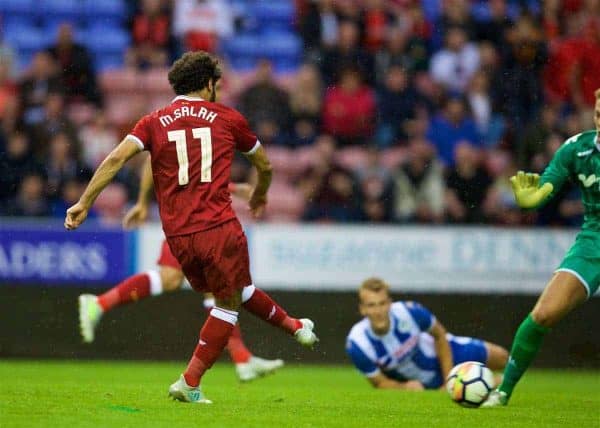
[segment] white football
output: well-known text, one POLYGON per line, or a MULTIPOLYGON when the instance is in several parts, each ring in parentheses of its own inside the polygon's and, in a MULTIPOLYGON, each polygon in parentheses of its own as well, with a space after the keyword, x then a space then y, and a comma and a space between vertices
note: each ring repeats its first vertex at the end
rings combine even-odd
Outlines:
POLYGON ((450 372, 446 381, 446 388, 452 400, 461 405, 467 407, 477 407, 485 401, 492 390, 494 386, 494 374, 483 363, 472 361, 457 364, 450 372))

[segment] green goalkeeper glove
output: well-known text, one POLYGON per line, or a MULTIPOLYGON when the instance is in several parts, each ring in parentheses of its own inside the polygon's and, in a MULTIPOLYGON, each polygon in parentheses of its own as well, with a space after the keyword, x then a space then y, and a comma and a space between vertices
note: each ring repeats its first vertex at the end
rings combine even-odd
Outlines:
POLYGON ((540 175, 533 173, 526 173, 522 171, 519 171, 516 176, 512 176, 510 180, 517 204, 523 209, 534 208, 540 205, 553 191, 553 185, 550 183, 545 183, 543 186, 539 187, 540 175))

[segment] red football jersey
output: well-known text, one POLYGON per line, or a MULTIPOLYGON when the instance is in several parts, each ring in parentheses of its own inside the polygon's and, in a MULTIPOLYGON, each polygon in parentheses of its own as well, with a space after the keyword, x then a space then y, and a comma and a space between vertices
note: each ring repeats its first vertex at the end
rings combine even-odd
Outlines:
POLYGON ((166 237, 188 234, 209 229, 235 218, 228 187, 234 150, 252 154, 261 145, 251 130, 245 118, 235 110, 220 104, 185 96, 177 96, 170 105, 145 116, 138 122, 129 136, 150 152, 155 191, 159 206, 161 220, 166 237))

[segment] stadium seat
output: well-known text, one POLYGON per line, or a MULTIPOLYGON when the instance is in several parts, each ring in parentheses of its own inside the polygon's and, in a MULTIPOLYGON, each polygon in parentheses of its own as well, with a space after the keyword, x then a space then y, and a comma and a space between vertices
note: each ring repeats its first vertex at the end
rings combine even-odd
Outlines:
POLYGON ((268 0, 257 2, 253 9, 253 14, 256 19, 260 21, 261 24, 268 25, 278 22, 283 22, 291 27, 293 24, 295 13, 294 3, 292 1, 278 0, 268 0))
POLYGON ((13 14, 4 12, 0 12, 0 21, 3 35, 13 27, 36 27, 37 20, 34 16, 30 15, 25 15, 13 14))
POLYGON ((84 15, 84 4, 78 0, 45 0, 39 3, 39 12, 44 19, 61 20, 75 20, 84 15))
POLYGON ((72 122, 77 126, 81 126, 84 124, 89 122, 95 117, 97 110, 95 106, 89 103, 75 103, 68 106, 67 115, 72 122))
POLYGON ((37 3, 32 0, 0 0, 0 13, 4 16, 26 16, 31 17, 36 15, 37 3))
POLYGON ((125 68, 125 69, 109 70, 99 74, 99 78, 100 86, 107 95, 118 94, 124 94, 137 91, 138 89, 138 78, 139 74, 136 70, 125 68))
POLYGON ((291 221, 295 221, 299 219, 304 211, 305 205, 304 195, 294 186, 284 180, 274 180, 269 191, 269 201, 267 209, 267 214, 269 219, 278 218, 281 220, 285 219, 291 221))
POLYGON ((48 40, 44 32, 36 27, 25 25, 21 26, 17 25, 15 26, 6 28, 4 38, 8 44, 18 51, 35 51, 45 49, 52 41, 48 40))
POLYGON ((24 72, 30 67, 33 57, 38 50, 18 50, 16 57, 16 68, 18 71, 20 73, 24 72))
POLYGON ((261 42, 262 49, 266 55, 276 57, 299 57, 302 53, 302 41, 298 36, 290 32, 275 32, 274 35, 266 37, 263 36, 261 42))
POLYGON ((366 149, 359 147, 350 147, 344 149, 338 150, 335 156, 335 160, 342 166, 350 170, 355 170, 363 167, 367 165, 368 159, 368 152, 366 149))
POLYGON ((94 27, 89 29, 85 42, 86 46, 95 54, 102 53, 119 53, 122 57, 130 42, 130 35, 123 30, 113 28, 109 29, 102 27, 94 27))
POLYGON ((121 125, 137 118, 130 117, 135 113, 136 106, 143 105, 147 105, 147 98, 145 95, 137 93, 138 94, 121 94, 107 95, 105 99, 105 111, 109 122, 117 125, 121 125))
POLYGON ((229 58, 229 63, 232 69, 238 72, 242 72, 255 71, 259 58, 255 56, 237 56, 229 58))
POLYGON ((299 68, 301 64, 301 57, 295 57, 293 58, 275 58, 273 62, 273 67, 276 74, 286 74, 295 73, 299 68))
POLYGON ((307 146, 303 147, 295 149, 295 157, 299 168, 303 171, 309 168, 314 165, 318 161, 317 157, 318 155, 313 146, 307 146))
POLYGON ((89 19, 94 19, 95 21, 105 19, 112 19, 120 22, 124 22, 128 16, 126 4, 123 0, 85 0, 85 12, 89 19))
POLYGON ((442 0, 421 0, 421 4, 426 20, 431 23, 435 23, 439 16, 441 12, 442 8, 442 0))
POLYGON ((138 82, 142 89, 155 95, 167 95, 168 97, 172 97, 173 92, 168 80, 168 68, 154 68, 139 74, 138 78, 139 78, 138 82))
POLYGON ((84 26, 81 22, 73 18, 71 19, 66 19, 54 17, 50 17, 42 21, 42 29, 46 35, 50 40, 56 39, 58 32, 59 27, 64 24, 69 24, 73 29, 75 38, 77 42, 82 43, 84 42, 87 36, 87 32, 84 26))
POLYGON ((247 57, 248 56, 259 56, 262 52, 262 40, 256 36, 246 34, 242 34, 225 41, 224 40, 222 49, 229 58, 230 60, 241 56, 247 57))
POLYGON ((98 212, 103 221, 111 223, 120 223, 127 203, 127 192, 124 186, 119 183, 110 183, 98 197, 95 202, 94 207, 98 212))
POLYGON ((280 174, 284 177, 291 179, 297 178, 307 167, 306 163, 298 162, 297 151, 288 148, 277 146, 268 146, 267 152, 272 163, 273 167, 277 174, 280 174))
POLYGON ((105 54, 97 55, 93 55, 94 59, 94 67, 97 72, 105 72, 111 70, 116 70, 121 69, 124 65, 124 60, 122 52, 116 52, 114 53, 105 54))

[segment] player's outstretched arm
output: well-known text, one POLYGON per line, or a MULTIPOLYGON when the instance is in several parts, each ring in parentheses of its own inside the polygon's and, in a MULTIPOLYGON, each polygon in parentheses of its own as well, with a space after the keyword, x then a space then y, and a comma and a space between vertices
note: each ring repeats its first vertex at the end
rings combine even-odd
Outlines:
POLYGON ((453 357, 451 348, 446 336, 447 332, 445 328, 437 319, 429 330, 429 332, 434 339, 434 346, 442 374, 442 378, 446 379, 452 368, 453 362, 453 357))
POLYGON ((397 381, 393 379, 389 378, 382 373, 379 373, 374 376, 368 378, 373 387, 380 389, 395 389, 415 391, 420 391, 424 390, 424 385, 420 382, 415 380, 411 380, 404 382, 397 381))
POLYGON ((266 152, 261 145, 258 149, 251 154, 245 155, 256 169, 258 173, 258 178, 256 186, 250 198, 249 204, 252 214, 257 218, 263 214, 267 201, 266 195, 271 183, 272 177, 272 167, 270 161, 267 156, 266 152))
POLYGON ((520 170, 516 175, 510 178, 512 188, 517 204, 522 208, 535 208, 541 205, 552 194, 554 187, 552 183, 547 182, 540 186, 540 175, 533 173, 526 173, 520 170))
POLYGON ((100 193, 111 181, 118 172, 129 159, 142 150, 140 146, 134 141, 126 137, 104 160, 97 169, 88 185, 77 203, 67 210, 64 226, 69 230, 75 229, 81 225, 86 218, 89 210, 100 193))
POLYGON ((149 155, 144 164, 140 180, 140 189, 136 203, 126 214, 123 220, 123 227, 128 229, 138 227, 147 220, 152 191, 154 186, 152 173, 151 160, 149 155))

